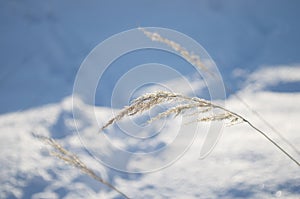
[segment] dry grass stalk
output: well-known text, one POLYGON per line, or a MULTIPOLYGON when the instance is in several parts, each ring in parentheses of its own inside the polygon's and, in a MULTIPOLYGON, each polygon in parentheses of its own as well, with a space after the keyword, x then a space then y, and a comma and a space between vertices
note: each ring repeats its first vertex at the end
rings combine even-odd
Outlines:
POLYGON ((100 132, 106 128, 113 124, 117 121, 122 119, 126 117, 134 116, 140 113, 142 113, 158 105, 165 103, 171 103, 176 102, 180 104, 173 107, 159 114, 155 117, 151 118, 148 122, 149 123, 161 118, 169 116, 173 114, 176 116, 185 112, 189 110, 194 111, 193 115, 194 114, 201 114, 201 113, 218 109, 219 111, 214 112, 211 116, 202 117, 196 120, 198 122, 221 121, 225 120, 229 122, 230 125, 243 122, 247 123, 247 124, 262 135, 280 150, 294 162, 300 167, 300 163, 274 141, 265 133, 256 127, 249 121, 240 115, 229 110, 223 107, 210 102, 200 98, 195 97, 191 98, 178 94, 170 92, 164 91, 157 91, 159 92, 149 93, 145 94, 133 101, 131 105, 124 108, 119 114, 108 121, 100 130, 100 132))
POLYGON ((188 60, 187 61, 195 66, 196 66, 205 71, 208 72, 208 68, 203 64, 199 56, 195 54, 192 52, 190 52, 183 47, 179 44, 173 41, 163 37, 157 33, 148 31, 143 28, 140 27, 139 30, 140 30, 149 38, 153 41, 155 41, 163 43, 169 46, 174 50, 182 55, 184 59, 188 60))
POLYGON ((185 97, 174 93, 162 91, 158 91, 160 92, 149 93, 141 96, 136 99, 132 102, 130 106, 126 106, 123 110, 121 110, 119 114, 108 121, 100 130, 101 131, 117 121, 118 121, 125 117, 129 116, 133 116, 139 113, 142 113, 148 110, 149 110, 159 104, 161 104, 167 102, 174 102, 180 100, 182 100, 181 101, 185 99, 185 97))
MULTIPOLYGON (((187 104, 180 104, 174 107, 170 108, 165 111, 160 113, 156 116, 151 118, 147 121, 148 124, 160 119, 167 117, 173 114, 174 114, 174 117, 176 117, 180 114, 183 114, 184 112, 193 108, 197 108, 198 106, 198 104, 196 103, 191 103, 187 104)), ((208 111, 211 109, 209 108, 208 108, 204 111, 208 111)))
POLYGON ((62 160, 66 163, 71 165, 77 168, 94 179, 112 189, 122 195, 123 197, 128 198, 130 198, 111 184, 110 183, 105 181, 90 168, 85 165, 77 156, 64 148, 57 142, 53 139, 45 136, 39 135, 33 133, 34 137, 35 137, 52 147, 55 151, 50 152, 51 155, 56 157, 62 160))
POLYGON ((165 111, 160 113, 156 116, 151 118, 146 123, 150 123, 157 120, 171 115, 178 116, 179 114, 183 114, 188 111, 196 111, 192 114, 198 114, 203 113, 217 109, 221 110, 221 113, 215 114, 211 116, 199 118, 197 121, 208 121, 225 120, 229 120, 233 123, 239 120, 243 121, 243 118, 236 114, 222 107, 200 98, 195 97, 193 98, 188 97, 178 94, 166 91, 160 91, 152 93, 147 93, 136 99, 128 106, 121 110, 119 114, 112 118, 106 123, 102 127, 99 131, 102 131, 109 126, 125 117, 129 117, 141 114, 153 108, 158 105, 161 105, 165 103, 172 104, 171 108, 170 108, 165 111))

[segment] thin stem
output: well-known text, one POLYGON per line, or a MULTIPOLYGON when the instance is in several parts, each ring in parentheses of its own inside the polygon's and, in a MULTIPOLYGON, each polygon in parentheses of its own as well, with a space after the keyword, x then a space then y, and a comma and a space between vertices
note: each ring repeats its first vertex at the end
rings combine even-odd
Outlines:
POLYGON ((105 181, 100 177, 94 173, 90 168, 89 171, 90 172, 86 172, 89 176, 100 182, 110 188, 114 190, 124 197, 124 198, 129 199, 129 197, 121 191, 115 187, 111 184, 105 181))
POLYGON ((294 162, 299 166, 300 166, 300 163, 295 159, 286 151, 281 147, 274 141, 269 137, 262 131, 256 127, 250 122, 247 120, 243 118, 244 122, 245 122, 251 127, 262 135, 274 145, 280 150, 294 162))
POLYGON ((300 155, 300 151, 286 138, 275 128, 266 120, 255 110, 250 107, 237 93, 233 93, 232 89, 231 89, 227 86, 226 85, 226 89, 230 92, 249 110, 255 115, 267 126, 275 133, 288 145, 299 155, 300 155))
POLYGON ((288 157, 299 166, 300 166, 300 163, 294 158, 285 150, 281 147, 265 133, 261 130, 254 126, 251 122, 240 115, 225 108, 217 105, 214 105, 214 107, 221 109, 230 113, 231 114, 232 114, 240 118, 241 119, 251 127, 262 135, 274 145, 288 157))

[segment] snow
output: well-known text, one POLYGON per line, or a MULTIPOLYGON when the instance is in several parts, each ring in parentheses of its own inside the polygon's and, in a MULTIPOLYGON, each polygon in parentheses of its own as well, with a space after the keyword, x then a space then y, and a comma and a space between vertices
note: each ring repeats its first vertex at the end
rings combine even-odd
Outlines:
MULTIPOLYGON (((289 159, 259 134, 245 124, 241 124, 224 128, 222 136, 212 153, 203 160, 199 160, 200 148, 209 124, 201 124, 193 144, 179 159, 167 167, 145 174, 126 174, 106 167, 87 153, 79 138, 73 121, 72 106, 72 97, 70 96, 57 103, 43 106, 20 112, 5 114, 0 116, 1 138, 1 153, 0 157, 1 167, 1 198, 109 198, 118 197, 117 194, 71 167, 48 155, 48 147, 33 137, 31 131, 56 138, 67 148, 78 155, 85 162, 99 173, 102 177, 111 182, 132 198, 228 198, 272 198, 276 197, 299 198, 300 182, 299 168, 289 159)), ((300 137, 297 133, 299 126, 297 120, 300 110, 299 102, 300 98, 300 93, 276 93, 268 91, 247 89, 245 92, 241 91, 240 95, 253 109, 257 111, 297 147, 300 143, 300 137)), ((94 107, 82 103, 74 109, 80 109, 81 117, 77 126, 85 134, 84 141, 88 149, 103 151, 116 158, 117 162, 127 167, 144 168, 151 168, 155 162, 160 163, 162 156, 153 157, 147 161, 140 161, 125 157, 121 158, 116 154, 111 154, 110 147, 102 146, 100 136, 97 132, 99 125, 90 113, 90 110, 94 110, 98 120, 104 122, 108 120, 112 113, 110 109, 102 107, 94 107)), ((270 132, 268 128, 248 110, 233 96, 226 101, 227 107, 245 116, 261 129, 270 132)), ((106 133, 112 144, 116 144, 127 149, 142 148, 150 143, 128 142, 118 137, 117 128, 110 128, 106 133)), ((174 129, 165 128, 161 134, 165 136, 155 138, 152 144, 169 141, 174 133, 174 129)), ((274 138, 299 160, 300 156, 281 142, 273 134, 274 138)), ((274 74, 272 68, 264 68, 265 74, 270 76, 274 74)), ((283 76, 291 68, 281 66, 283 76)), ((260 83, 267 83, 259 77, 253 84, 260 83)), ((171 121, 175 126, 180 120, 176 119, 171 121)), ((248 78, 253 82, 255 73, 248 78)), ((273 78, 270 83, 275 83, 273 78)), ((277 81, 283 81, 283 77, 277 81)))

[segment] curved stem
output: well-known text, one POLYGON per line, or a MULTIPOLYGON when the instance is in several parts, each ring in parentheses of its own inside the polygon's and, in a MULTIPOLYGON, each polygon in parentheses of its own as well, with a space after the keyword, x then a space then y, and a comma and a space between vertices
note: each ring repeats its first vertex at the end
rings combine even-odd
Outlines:
POLYGON ((255 115, 267 126, 275 133, 288 145, 299 155, 300 155, 300 151, 286 138, 272 125, 266 120, 255 110, 250 107, 237 93, 233 93, 232 89, 230 89, 227 85, 225 89, 232 93, 243 105, 255 115))
POLYGON ((232 114, 240 118, 252 128, 258 132, 262 135, 269 141, 274 145, 290 159, 294 162, 299 166, 300 166, 300 163, 285 150, 281 147, 265 133, 261 130, 254 126, 251 122, 240 115, 225 108, 217 105, 214 106, 230 113, 231 114, 232 114))
POLYGON ((285 150, 280 146, 265 133, 261 130, 254 126, 251 122, 240 115, 225 108, 221 106, 213 104, 211 104, 213 107, 218 108, 230 113, 230 114, 234 115, 239 118, 243 120, 246 123, 252 128, 258 132, 262 135, 269 141, 274 145, 290 159, 299 166, 300 166, 300 163, 285 150))
POLYGON ((262 131, 256 127, 250 122, 247 119, 246 121, 243 117, 244 122, 245 122, 251 127, 262 135, 274 145, 280 150, 294 162, 299 166, 300 166, 300 163, 294 158, 286 151, 281 147, 274 141, 262 131))

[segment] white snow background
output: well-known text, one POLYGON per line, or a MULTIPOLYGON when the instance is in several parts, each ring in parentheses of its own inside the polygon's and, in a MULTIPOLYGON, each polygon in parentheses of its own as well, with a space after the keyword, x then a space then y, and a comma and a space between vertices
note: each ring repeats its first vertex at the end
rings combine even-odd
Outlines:
MULTIPOLYGON (((49 156, 47 147, 32 136, 31 131, 55 138, 65 147, 76 154, 88 165, 104 178, 132 198, 300 198, 300 176, 299 167, 259 134, 244 123, 224 128, 220 140, 211 154, 203 160, 198 159, 201 147, 208 124, 202 123, 194 143, 178 161, 168 167, 158 171, 145 174, 130 174, 119 172, 103 166, 85 151, 77 135, 72 112, 72 87, 77 70, 85 57, 97 44, 115 33, 139 26, 161 26, 175 29, 187 34, 204 46, 216 62, 222 74, 226 84, 296 147, 300 146, 299 122, 300 104, 300 71, 298 9, 299 1, 265 1, 261 3, 247 3, 243 1, 230 1, 223 3, 216 1, 192 1, 188 3, 178 1, 131 3, 93 1, 89 4, 84 1, 0 1, 0 18, 1 27, 0 36, 1 70, 0 77, 0 198, 121 198, 118 194, 85 175, 76 169, 53 157, 49 156)), ((105 150, 105 146, 101 146, 92 138, 97 135, 99 124, 93 122, 90 110, 95 109, 98 121, 104 122, 111 118, 111 109, 107 106, 114 82, 112 80, 95 99, 105 98, 95 106, 79 102, 80 106, 74 108, 81 111, 80 118, 76 121, 81 131, 91 136, 90 147, 97 150, 105 150)), ((226 101, 226 107, 244 116, 269 135, 300 162, 300 155, 291 148, 233 95, 229 95, 226 101)), ((112 137, 117 145, 132 150, 144 148, 143 144, 120 142, 120 138, 112 137)), ((172 127, 158 140, 153 140, 153 146, 168 142, 168 135, 172 135, 172 127)), ((168 57, 167 64, 185 68, 168 57)), ((134 161, 135 167, 142 167, 150 163, 134 161)), ((151 61, 153 57, 137 58, 137 62, 151 61)), ((175 80, 167 80, 174 87, 180 87, 180 83, 175 80)), ((120 65, 134 63, 125 59, 120 65)), ((133 164, 130 159, 125 162, 129 168, 133 164)), ((201 91, 202 84, 194 84, 201 91)), ((109 128, 107 134, 117 129, 109 128)), ((178 121, 171 119, 175 127, 178 121)))

